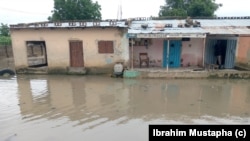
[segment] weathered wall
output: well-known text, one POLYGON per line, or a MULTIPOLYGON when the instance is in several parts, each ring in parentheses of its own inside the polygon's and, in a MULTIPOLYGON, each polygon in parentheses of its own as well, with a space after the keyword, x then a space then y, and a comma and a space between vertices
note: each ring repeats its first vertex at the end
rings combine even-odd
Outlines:
MULTIPOLYGON (((182 41, 182 48, 181 55, 183 67, 194 66, 202 66, 203 62, 203 55, 204 43, 204 39, 195 39, 195 38, 188 41, 182 41)), ((152 43, 147 47, 143 46, 134 46, 133 56, 134 58, 134 66, 137 67, 139 66, 139 53, 143 52, 147 52, 149 56, 150 62, 150 66, 153 67, 162 67, 163 51, 163 47, 164 39, 152 39, 152 43)))
POLYGON ((220 78, 227 79, 250 79, 250 75, 249 71, 210 71, 212 72, 206 71, 181 71, 177 72, 173 71, 168 72, 164 71, 147 71, 139 70, 138 72, 137 70, 137 75, 133 78, 157 78, 176 79, 199 79, 203 78, 216 79, 220 78))
POLYGON ((183 67, 194 66, 202 66, 203 62, 203 57, 204 43, 204 39, 192 38, 194 39, 190 39, 190 41, 182 41, 182 53, 181 57, 183 61, 182 64, 183 67))
POLYGON ((6 45, 0 45, 0 57, 7 57, 5 58, 13 57, 12 46, 8 45, 4 46, 6 45))
POLYGON ((8 68, 11 69, 15 70, 14 69, 14 62, 12 48, 10 45, 6 46, 4 45, 0 45, 0 69, 8 68))
MULTIPOLYGON (((152 39, 151 42, 148 47, 142 46, 134 46, 133 49, 134 65, 135 67, 139 67, 139 53, 143 53, 144 52, 148 53, 149 58, 150 62, 150 67, 162 67, 163 50, 163 45, 164 39, 152 39)), ((130 48, 131 50, 131 47, 130 48)))
POLYGON ((250 36, 241 36, 240 38, 239 36, 238 47, 236 58, 236 64, 239 66, 246 67, 250 69, 250 36))
POLYGON ((116 28, 94 28, 72 29, 63 29, 37 29, 39 30, 32 29, 28 29, 12 30, 11 33, 15 63, 16 69, 28 67, 27 58, 27 54, 26 41, 45 41, 47 53, 48 65, 50 70, 56 69, 54 70, 62 69, 66 70, 70 65, 69 42, 71 40, 79 40, 83 42, 84 66, 87 68, 111 68, 115 62, 121 60, 127 63, 129 58, 128 43, 125 35, 126 31, 122 29, 116 28), (114 54, 98 54, 98 40, 110 40, 114 41, 114 54))

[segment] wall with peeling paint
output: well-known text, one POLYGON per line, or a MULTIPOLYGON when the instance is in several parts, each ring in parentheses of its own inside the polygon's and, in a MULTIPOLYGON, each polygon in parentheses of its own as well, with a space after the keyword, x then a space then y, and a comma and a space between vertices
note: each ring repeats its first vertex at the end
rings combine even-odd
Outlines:
MULTIPOLYGON (((163 50, 163 43, 164 39, 149 39, 151 40, 148 46, 141 45, 139 46, 133 46, 133 53, 134 65, 135 67, 139 67, 139 53, 148 53, 148 55, 150 62, 149 66, 152 67, 162 67, 163 50)), ((132 49, 130 46, 130 52, 132 52, 131 49, 132 49)))
POLYGON ((183 67, 196 66, 202 66, 203 62, 203 57, 204 43, 204 39, 193 38, 189 40, 191 41, 182 41, 182 56, 181 54, 182 61, 182 65, 183 67))
POLYGON ((57 68, 65 69, 70 66, 69 41, 73 40, 77 40, 82 41, 83 45, 84 67, 88 68, 94 67, 113 68, 113 65, 118 61, 122 61, 127 65, 129 58, 128 41, 126 37, 127 30, 123 28, 96 28, 71 28, 69 29, 65 28, 49 29, 50 28, 43 29, 28 29, 12 30, 11 33, 12 40, 13 50, 15 61, 15 68, 23 68, 28 67, 27 58, 27 54, 26 41, 45 41, 47 53, 48 64, 48 68, 52 69, 57 68), (98 40, 109 40, 114 41, 114 53, 110 54, 98 54, 98 40))
MULTIPOLYGON (((196 66, 202 66, 203 62, 203 57, 204 43, 204 39, 194 38, 192 39, 189 40, 191 41, 182 41, 182 49, 181 53, 182 65, 183 67, 196 66)), ((134 46, 133 54, 134 60, 134 65, 135 67, 139 67, 139 53, 145 52, 148 53, 149 58, 150 62, 150 67, 162 67, 163 51, 163 44, 165 39, 151 39, 151 42, 148 47, 144 46, 145 45, 138 46, 134 46)), ((130 52, 132 52, 131 50, 131 46, 130 48, 130 52)), ((177 39, 172 39, 175 40, 179 40, 177 39)))

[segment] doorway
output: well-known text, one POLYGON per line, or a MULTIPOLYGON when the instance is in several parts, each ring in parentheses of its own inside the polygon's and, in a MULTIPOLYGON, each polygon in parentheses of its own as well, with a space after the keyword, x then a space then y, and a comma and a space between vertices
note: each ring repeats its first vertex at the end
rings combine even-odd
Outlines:
POLYGON ((230 69, 234 68, 235 64, 235 55, 236 51, 237 41, 236 39, 209 39, 206 45, 205 59, 205 63, 210 64, 218 64, 215 54, 215 46, 217 42, 218 42, 222 43, 220 44, 222 55, 221 59, 222 67, 226 69, 230 69))
POLYGON ((169 42, 169 46, 168 45, 168 41, 166 40, 164 41, 163 54, 163 67, 166 68, 167 66, 167 65, 171 68, 176 68, 180 67, 181 63, 181 40, 170 40, 169 42), (169 50, 168 50, 168 46, 169 48, 169 50), (168 51, 170 52, 168 54, 168 51), (167 55, 169 54, 169 56, 167 55))
POLYGON ((69 42, 70 52, 70 67, 84 67, 83 52, 83 48, 82 41, 71 41, 69 42))

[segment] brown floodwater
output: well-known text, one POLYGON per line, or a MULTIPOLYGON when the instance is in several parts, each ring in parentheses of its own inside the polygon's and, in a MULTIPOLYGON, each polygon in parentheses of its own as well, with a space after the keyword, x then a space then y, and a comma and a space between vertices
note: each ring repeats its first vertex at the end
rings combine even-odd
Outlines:
POLYGON ((250 124, 250 80, 206 79, 199 80, 187 79, 168 80, 164 79, 133 79, 111 78, 107 76, 80 76, 58 75, 19 75, 11 78, 0 78, 0 141, 76 141, 80 140, 93 141, 148 141, 148 128, 149 124, 250 124))

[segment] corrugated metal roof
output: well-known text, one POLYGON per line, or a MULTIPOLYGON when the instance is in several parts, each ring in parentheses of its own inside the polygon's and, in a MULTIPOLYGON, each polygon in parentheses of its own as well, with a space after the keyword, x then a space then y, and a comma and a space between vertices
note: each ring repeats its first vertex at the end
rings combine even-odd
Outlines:
POLYGON ((221 28, 215 27, 212 27, 208 28, 203 28, 204 30, 210 34, 218 34, 233 35, 248 35, 246 34, 250 35, 250 29, 246 27, 238 27, 234 28, 228 27, 221 28))
POLYGON ((17 28, 73 28, 96 27, 116 27, 129 28, 128 31, 129 34, 155 34, 159 33, 159 34, 163 33, 164 34, 168 33, 173 34, 250 34, 250 18, 244 19, 237 19, 193 19, 193 21, 198 21, 201 26, 199 27, 183 27, 181 28, 177 26, 180 24, 185 24, 187 19, 181 19, 153 20, 149 19, 145 20, 132 20, 130 25, 127 24, 128 22, 124 20, 120 21, 113 20, 107 21, 77 21, 57 22, 44 22, 36 23, 22 24, 10 25, 10 28, 14 29, 17 28), (148 28, 141 28, 142 24, 146 24, 148 28), (171 27, 163 27, 167 24, 171 25, 171 27))
POLYGON ((250 19, 196 19, 192 20, 195 21, 199 22, 201 26, 199 27, 181 27, 183 28, 178 27, 179 24, 183 24, 182 25, 186 23, 186 20, 171 19, 169 20, 154 20, 136 21, 132 21, 128 33, 133 34, 137 34, 142 33, 146 34, 155 33, 176 33, 189 34, 187 33, 193 34, 197 33, 220 34, 250 34, 250 19), (173 26, 171 27, 164 27, 161 25, 167 25, 165 24, 170 24, 173 26), (140 26, 144 25, 142 24, 147 25, 147 28, 143 28, 140 26))
POLYGON ((205 19, 197 20, 202 23, 200 24, 204 27, 209 27, 220 26, 218 27, 225 26, 237 26, 235 27, 242 26, 250 26, 250 19, 212 19, 208 20, 205 19))
MULTIPOLYGON (((193 19, 193 21, 197 21, 200 22, 202 27, 206 27, 225 26, 250 26, 250 19, 193 19)), ((136 21, 132 21, 131 29, 132 28, 140 27, 142 23, 143 24, 147 23, 150 26, 148 27, 153 26, 157 24, 172 24, 174 28, 178 26, 178 24, 184 24, 186 22, 185 19, 180 20, 176 19, 170 19, 168 20, 148 20, 136 21)))
POLYGON ((125 21, 99 21, 87 22, 83 21, 75 22, 72 21, 68 22, 48 22, 34 23, 24 24, 10 25, 10 28, 63 28, 86 27, 122 27, 127 28, 128 26, 125 21))
POLYGON ((129 28, 128 33, 138 34, 141 33, 149 34, 147 33, 207 33, 207 31, 202 28, 198 28, 199 27, 195 28, 164 28, 164 30, 161 29, 163 28, 155 28, 139 29, 130 29, 129 28))
POLYGON ((250 34, 250 19, 221 19, 207 20, 203 19, 198 21, 201 22, 201 27, 206 31, 211 34, 250 34))

